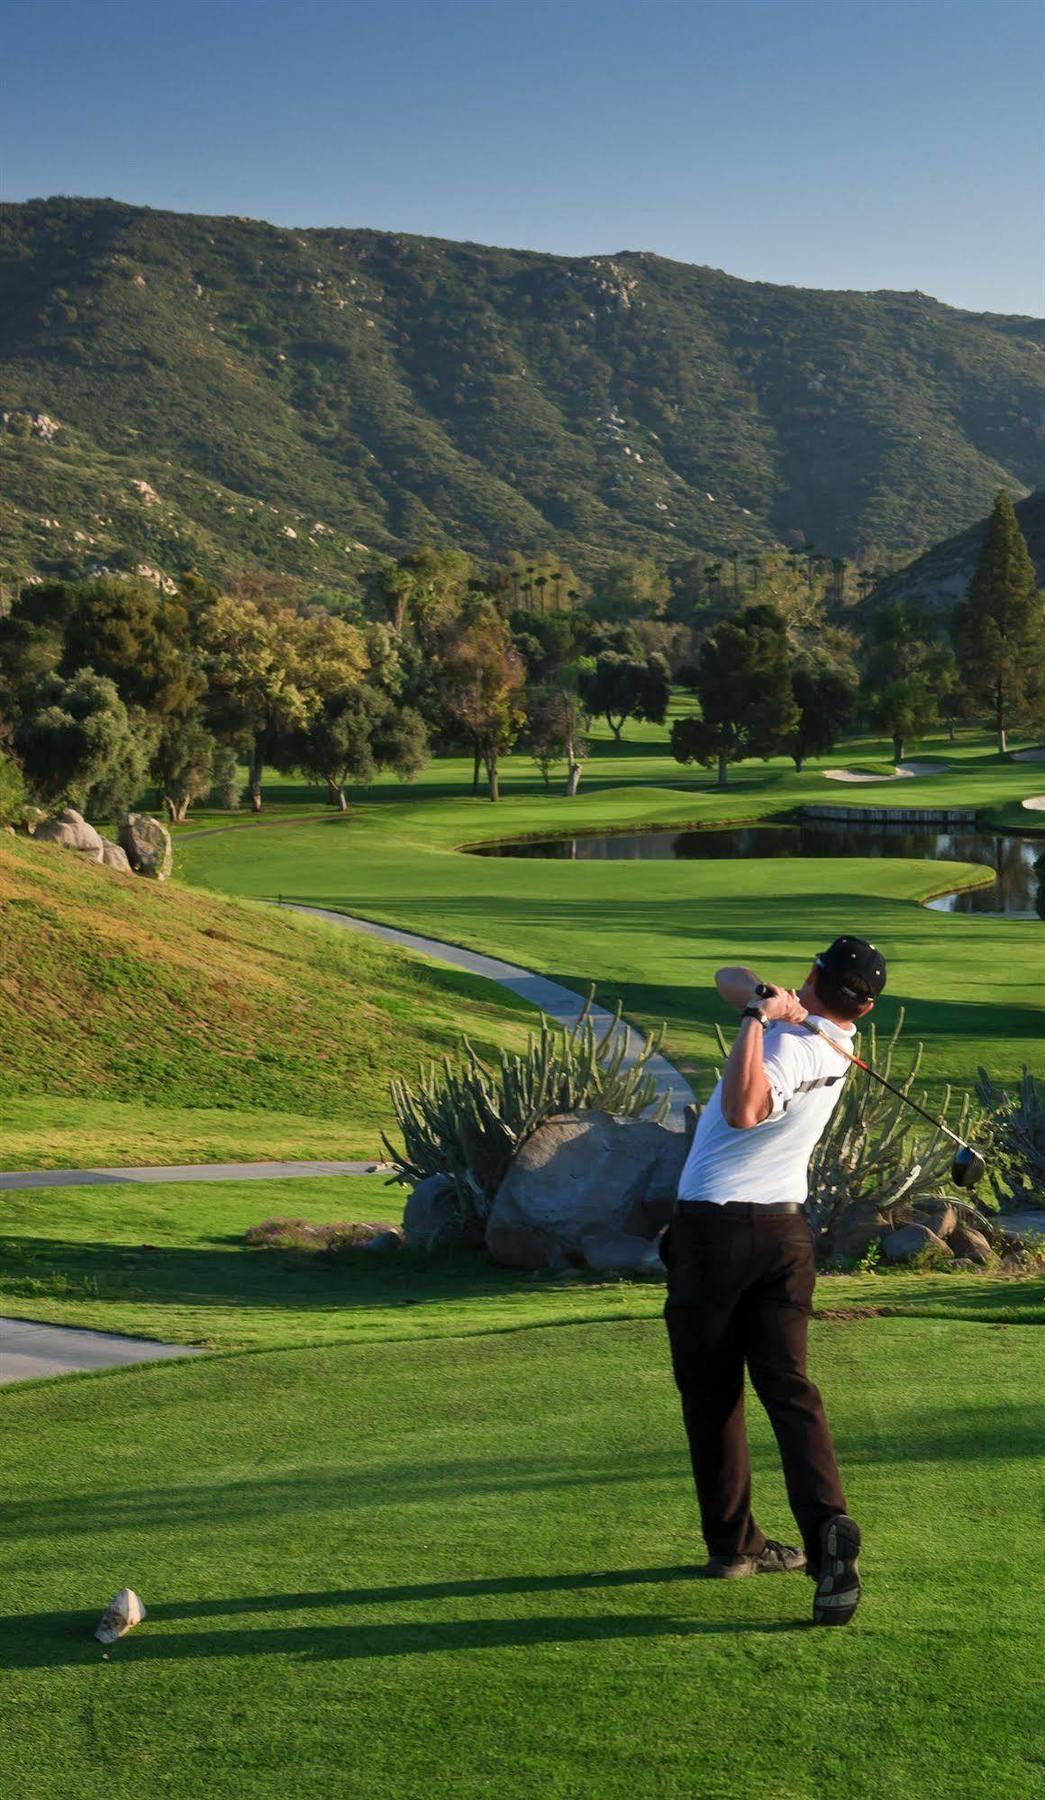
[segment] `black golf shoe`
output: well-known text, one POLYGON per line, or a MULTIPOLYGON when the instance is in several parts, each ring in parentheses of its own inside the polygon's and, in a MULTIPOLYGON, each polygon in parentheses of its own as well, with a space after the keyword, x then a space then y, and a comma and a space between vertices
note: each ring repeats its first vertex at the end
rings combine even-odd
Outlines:
POLYGON ((826 1520, 820 1532, 820 1557, 817 1571, 813 1610, 813 1624, 831 1626, 848 1624, 857 1609, 861 1592, 858 1561, 861 1539, 860 1530, 855 1521, 843 1513, 826 1520))
POLYGON ((797 1572, 806 1567, 806 1557, 800 1549, 782 1544, 774 1540, 767 1540, 761 1552, 756 1555, 744 1555, 732 1558, 712 1557, 706 1566, 706 1575, 713 1578, 736 1579, 762 1573, 797 1572))

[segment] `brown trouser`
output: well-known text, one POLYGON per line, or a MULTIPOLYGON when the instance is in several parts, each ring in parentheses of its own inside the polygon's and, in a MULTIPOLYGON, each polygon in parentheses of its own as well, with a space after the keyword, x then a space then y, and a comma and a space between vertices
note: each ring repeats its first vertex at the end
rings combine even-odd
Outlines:
POLYGON ((847 1509, 819 1391, 806 1376, 807 1335, 815 1273, 811 1235, 802 1212, 768 1212, 761 1207, 689 1203, 677 1205, 663 1253, 668 1269, 668 1295, 665 1311, 675 1378, 680 1392, 705 1540, 712 1556, 728 1558, 759 1553, 767 1540, 752 1516, 750 1459, 744 1417, 744 1365, 768 1415, 779 1446, 790 1504, 814 1572, 819 1554, 819 1529, 824 1520, 847 1509))

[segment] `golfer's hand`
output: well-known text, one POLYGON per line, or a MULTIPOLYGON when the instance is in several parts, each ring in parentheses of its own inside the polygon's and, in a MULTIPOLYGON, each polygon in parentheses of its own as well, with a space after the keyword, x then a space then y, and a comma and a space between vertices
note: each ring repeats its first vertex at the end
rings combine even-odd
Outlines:
POLYGON ((765 1016, 772 1021, 781 1021, 800 1026, 808 1016, 806 1009, 800 1004, 796 991, 772 987, 769 994, 761 999, 760 1004, 765 1016))

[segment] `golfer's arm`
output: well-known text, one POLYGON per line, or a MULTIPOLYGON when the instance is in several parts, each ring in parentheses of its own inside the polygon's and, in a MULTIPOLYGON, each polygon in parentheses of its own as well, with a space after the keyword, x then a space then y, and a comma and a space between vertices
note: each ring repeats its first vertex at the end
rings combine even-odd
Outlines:
POLYGON ((723 1115, 730 1126, 739 1129, 749 1129, 762 1122, 772 1111, 772 1096, 763 1061, 763 1027, 757 1018, 744 1018, 741 1023, 739 1031, 723 1070, 721 1103, 723 1115))
POLYGON ((728 966, 716 971, 715 982, 719 994, 726 1004, 740 1011, 755 999, 760 980, 752 970, 744 966, 728 966))

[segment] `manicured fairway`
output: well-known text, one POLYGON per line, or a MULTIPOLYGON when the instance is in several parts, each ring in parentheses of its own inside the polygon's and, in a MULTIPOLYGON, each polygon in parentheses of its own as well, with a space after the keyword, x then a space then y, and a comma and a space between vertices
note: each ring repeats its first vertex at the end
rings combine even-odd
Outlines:
POLYGON ((1024 1062, 1045 1073, 1045 933, 1040 922, 938 914, 918 904, 925 897, 984 877, 970 866, 872 858, 668 863, 510 861, 462 856, 457 846, 484 838, 640 823, 704 823, 762 817, 814 799, 838 804, 1011 806, 1043 780, 1035 765, 1001 763, 983 743, 922 746, 955 762, 946 777, 845 789, 823 780, 822 767, 854 760, 847 750, 808 767, 800 778, 782 762, 740 765, 724 795, 702 773, 683 770, 647 739, 617 750, 604 745, 576 802, 542 792, 523 757, 510 764, 505 799, 496 807, 462 793, 463 765, 438 764, 416 792, 382 784, 342 822, 323 816, 280 827, 275 806, 267 824, 188 838, 179 845, 180 865, 188 880, 255 897, 292 897, 370 917, 513 958, 581 992, 595 979, 603 1001, 621 997, 630 1016, 647 1023, 667 1020, 669 1053, 706 1088, 716 1054, 712 1026, 718 1012, 708 986, 716 965, 743 959, 790 983, 802 980, 811 953, 843 929, 878 941, 890 961, 890 982, 878 1014, 887 1025, 904 1004, 911 1033, 926 1040, 926 1077, 937 1096, 946 1082, 967 1087, 981 1062, 1009 1080, 1024 1062))
MULTIPOLYGON (((254 1354, 37 1385, 0 1395, 5 1429, 0 1790, 22 1800, 355 1796, 362 1800, 558 1796, 591 1800, 826 1800, 987 1800, 1040 1793, 1043 1773, 1035 1700, 1042 1593, 1038 1551, 1039 1337, 1032 1327, 882 1318, 814 1325, 814 1360, 834 1423, 853 1510, 864 1521, 866 1600, 852 1628, 834 1633, 809 1629, 810 1586, 800 1575, 721 1584, 693 1578, 698 1548, 679 1420, 657 1320, 581 1324, 466 1338, 254 1354), (105 1661, 91 1635, 102 1606, 122 1582, 142 1592, 150 1618, 105 1661)), ((789 1520, 768 1427, 753 1408, 756 1498, 766 1528, 786 1534, 789 1520)))

